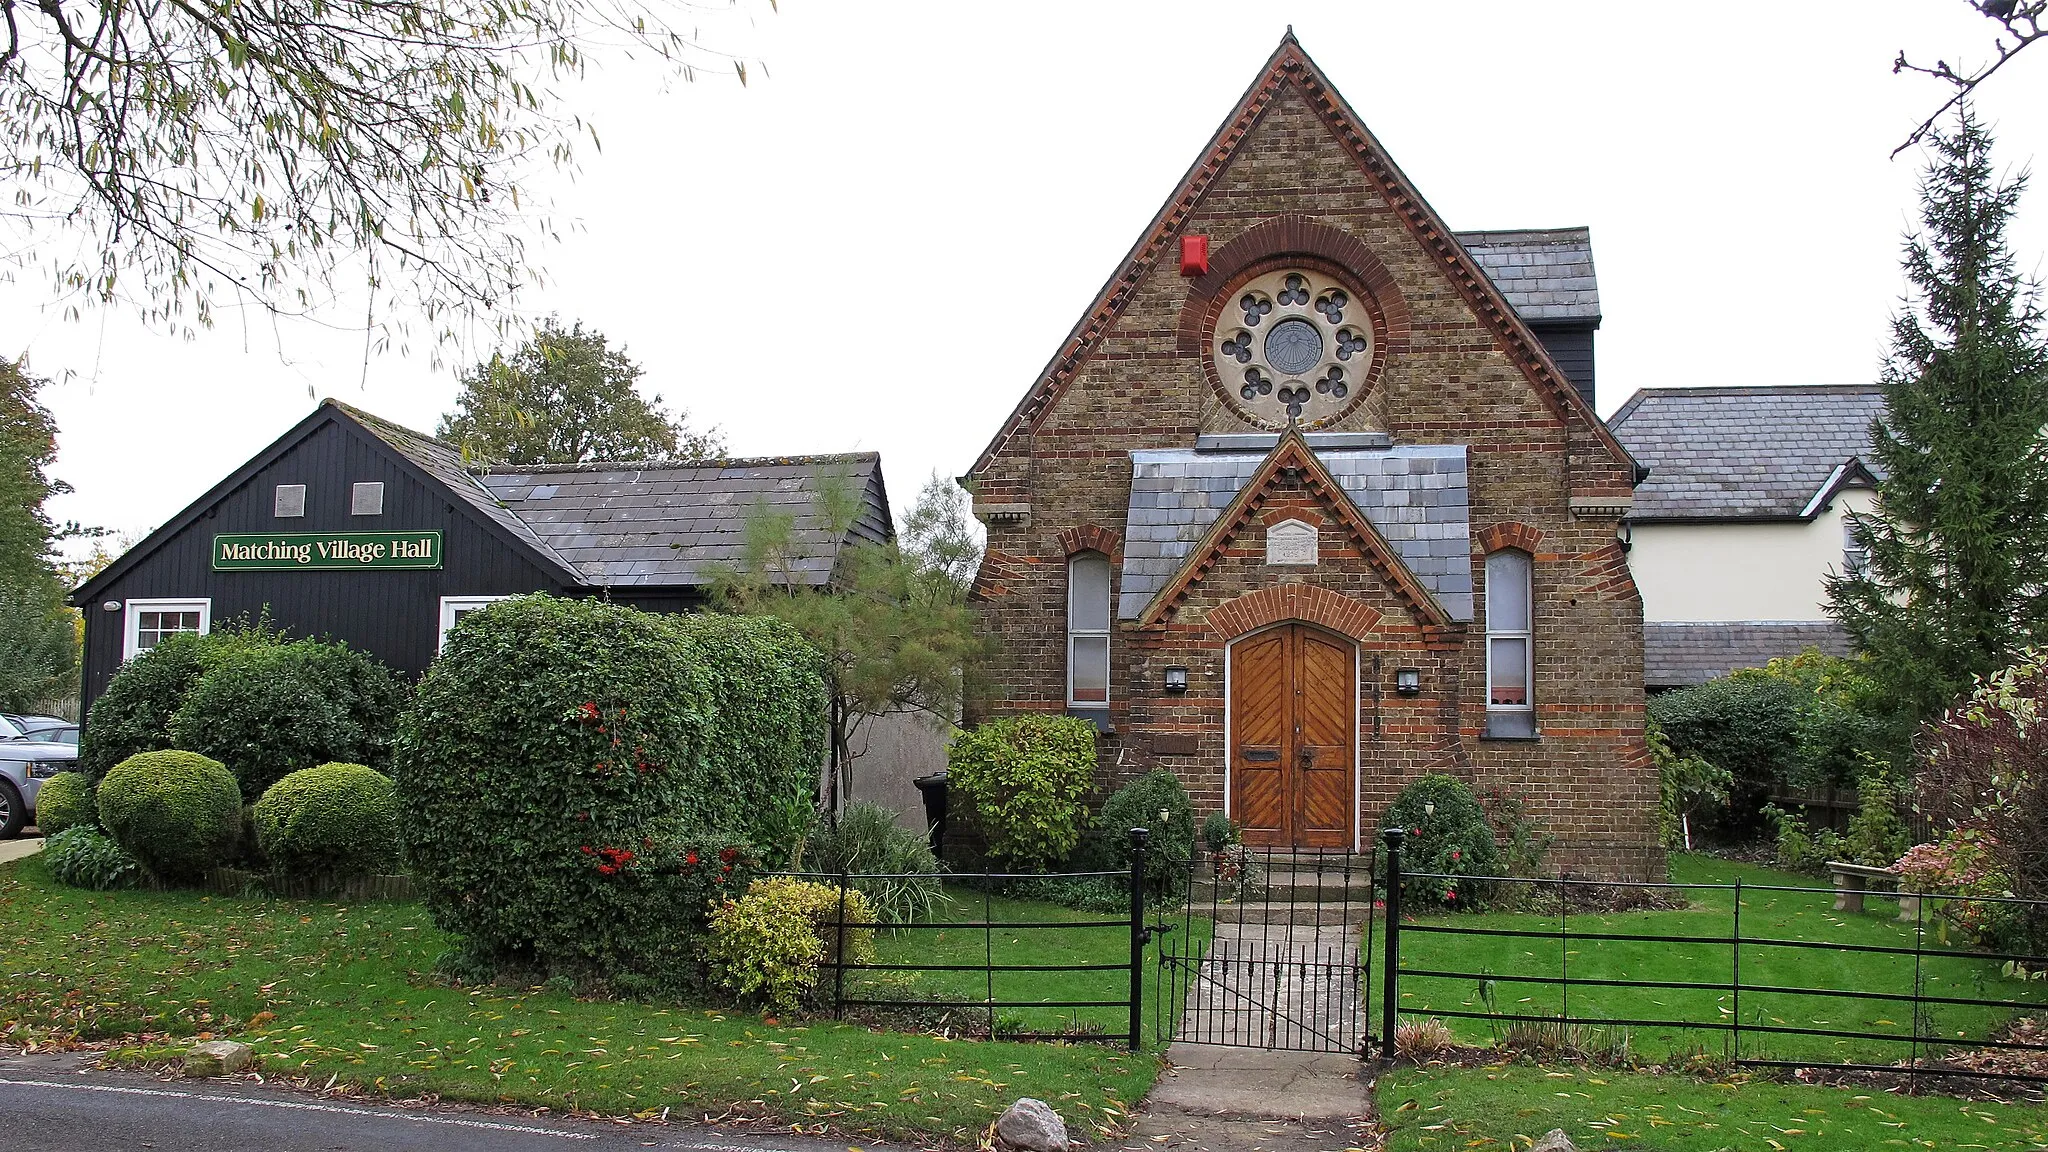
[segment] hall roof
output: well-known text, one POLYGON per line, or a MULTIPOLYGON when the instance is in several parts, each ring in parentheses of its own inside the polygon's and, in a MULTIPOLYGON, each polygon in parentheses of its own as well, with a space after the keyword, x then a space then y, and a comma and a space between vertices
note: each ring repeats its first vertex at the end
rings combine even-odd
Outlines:
POLYGON ((1564 228, 1458 232, 1453 234, 1523 319, 1538 323, 1565 321, 1599 321, 1601 313, 1589 231, 1585 226, 1564 228))
POLYGON ((1732 386, 1638 390, 1607 423, 1649 475, 1635 490, 1632 521, 1809 520, 1840 486, 1874 483, 1883 476, 1872 452, 1871 426, 1884 412, 1883 390, 1875 384, 1835 386, 1732 386))
POLYGON ((1794 656, 1811 647, 1841 658, 1852 654, 1852 647, 1842 626, 1830 621, 1765 621, 1761 622, 1645 622, 1644 627, 1644 684, 1651 689, 1684 687, 1723 677, 1738 669, 1761 667, 1774 658, 1794 656))

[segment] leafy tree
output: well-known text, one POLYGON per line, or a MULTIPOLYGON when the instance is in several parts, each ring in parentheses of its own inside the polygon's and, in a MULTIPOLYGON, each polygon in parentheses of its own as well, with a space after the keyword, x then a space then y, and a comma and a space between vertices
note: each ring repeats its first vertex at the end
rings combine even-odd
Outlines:
POLYGON ((134 300, 148 320, 185 329, 209 326, 221 307, 254 304, 277 313, 309 313, 356 285, 387 313, 423 314, 451 339, 457 317, 512 316, 505 304, 533 276, 521 236, 554 230, 523 181, 548 167, 574 169, 576 144, 595 130, 563 107, 557 91, 608 56, 656 57, 671 74, 748 74, 740 60, 698 43, 693 6, 671 0, 529 0, 511 5, 467 0, 280 0, 276 3, 94 4, 0 0, 0 168, 11 176, 8 249, 43 258, 56 285, 83 305, 134 300))
POLYGON ((1936 158, 1921 183, 1923 231, 1906 243, 1905 269, 1916 294, 1893 324, 1893 349, 1882 375, 1888 413, 1872 427, 1875 455, 1884 470, 1873 514, 1855 518, 1851 531, 1870 556, 1866 568, 1828 579, 1829 610, 1871 660, 1872 673, 1913 720, 1933 715, 1975 677, 2006 665, 2011 653, 2048 634, 2048 587, 2038 577, 2039 558, 2048 552, 2048 455, 2042 451, 2041 430, 2048 425, 2048 361, 2037 289, 2018 273, 2005 235, 2025 183, 2024 174, 2000 183, 1991 168, 1992 136, 1966 107, 1954 131, 1935 137, 1936 158))
POLYGON ((843 477, 826 477, 813 500, 820 524, 800 534, 795 514, 760 508, 748 518, 742 563, 714 573, 714 595, 731 611, 776 617, 794 626, 824 657, 829 700, 830 750, 823 796, 843 800, 862 731, 874 716, 907 710, 923 711, 936 723, 951 724, 985 650, 966 602, 969 581, 980 561, 980 544, 967 519, 963 492, 933 477, 908 515, 901 539, 891 543, 852 543, 842 549, 830 583, 820 588, 805 579, 806 539, 845 539, 862 510, 862 494, 843 477))
POLYGON ((61 533, 43 508, 48 498, 69 489, 46 473, 56 454, 56 421, 35 395, 46 382, 29 374, 23 362, 0 362, 0 707, 25 710, 41 699, 62 691, 76 666, 78 648, 73 615, 64 603, 65 588, 55 568, 54 548, 61 533))
POLYGON ((671 416, 662 409, 662 396, 644 399, 635 387, 643 370, 596 330, 586 330, 580 321, 567 329, 551 317, 509 359, 498 354, 464 372, 456 412, 442 418, 437 435, 461 443, 466 453, 486 463, 516 465, 662 459, 702 459, 720 456, 725 448, 717 432, 690 431, 683 416, 671 416))

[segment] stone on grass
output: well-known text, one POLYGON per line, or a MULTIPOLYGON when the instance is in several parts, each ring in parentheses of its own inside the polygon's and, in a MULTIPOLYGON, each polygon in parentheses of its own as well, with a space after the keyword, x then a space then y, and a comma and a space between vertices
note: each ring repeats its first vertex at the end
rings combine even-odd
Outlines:
POLYGON ((1528 1152, 1578 1152, 1577 1147, 1562 1129, 1552 1129, 1540 1140, 1530 1148, 1528 1152))
POLYGON ((1004 1112, 996 1124, 997 1147, 1023 1152, 1066 1152, 1068 1145, 1066 1128, 1060 1116, 1045 1102, 1031 1098, 1020 1098, 1004 1112))
POLYGON ((209 1076, 232 1075, 249 1067, 254 1060, 251 1046, 241 1042, 217 1040, 195 1044, 183 1057, 183 1070, 189 1076, 209 1076))

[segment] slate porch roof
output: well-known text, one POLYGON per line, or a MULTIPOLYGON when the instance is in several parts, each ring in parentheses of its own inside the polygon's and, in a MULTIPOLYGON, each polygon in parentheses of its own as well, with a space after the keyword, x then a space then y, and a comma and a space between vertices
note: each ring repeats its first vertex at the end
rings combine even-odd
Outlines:
POLYGON ((1632 521, 1809 519, 1818 506, 1814 499, 1845 474, 1837 471, 1855 460, 1875 478, 1883 477, 1872 455, 1870 426, 1884 411, 1883 393, 1878 385, 1717 387, 1638 390, 1608 421, 1610 429, 1650 474, 1635 490, 1632 521))
POLYGON ((1524 320, 1539 323, 1572 320, 1599 321, 1601 314, 1588 227, 1573 227, 1569 228, 1454 232, 1455 236, 1524 320))
POLYGON ((1796 655, 1810 647, 1843 658, 1852 655, 1847 635, 1835 622, 1762 622, 1645 622, 1645 686, 1652 689, 1689 686, 1722 677, 1737 669, 1760 667, 1773 658, 1796 655))
MULTIPOLYGON (((1419 445, 1385 449, 1351 450, 1315 449, 1315 454, 1355 504, 1453 620, 1468 621, 1474 617, 1466 453, 1463 445, 1419 445)), ((1127 512, 1118 611, 1120 620, 1137 620, 1151 599, 1174 578, 1196 544, 1266 459, 1268 451, 1132 450, 1133 477, 1127 512)))
POLYGON ((853 540, 883 542, 894 536, 877 453, 720 460, 697 463, 601 463, 518 468, 480 477, 481 484, 553 552, 563 557, 592 584, 608 586, 700 586, 709 582, 717 565, 738 565, 744 556, 746 522, 757 509, 791 515, 798 554, 791 567, 807 585, 822 585, 829 579, 842 547, 853 540), (864 505, 851 530, 842 537, 828 530, 815 497, 834 480, 843 483, 864 505))

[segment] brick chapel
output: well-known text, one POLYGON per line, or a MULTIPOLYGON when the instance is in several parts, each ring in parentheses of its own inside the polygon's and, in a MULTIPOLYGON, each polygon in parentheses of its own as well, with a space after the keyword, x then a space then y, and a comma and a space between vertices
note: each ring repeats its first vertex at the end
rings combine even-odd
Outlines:
POLYGON ((1599 317, 1585 229, 1453 234, 1289 34, 965 478, 989 539, 974 598, 999 649, 983 714, 1060 710, 1094 719, 1101 734, 1104 790, 1159 766, 1183 778, 1200 812, 1227 811, 1254 844, 1369 851, 1381 813, 1405 784, 1432 770, 1461 777, 1481 793, 1512 795, 1555 841, 1545 865, 1608 879, 1661 879, 1657 779, 1644 744, 1642 608, 1618 533, 1640 470, 1592 411, 1592 339, 1599 317))

